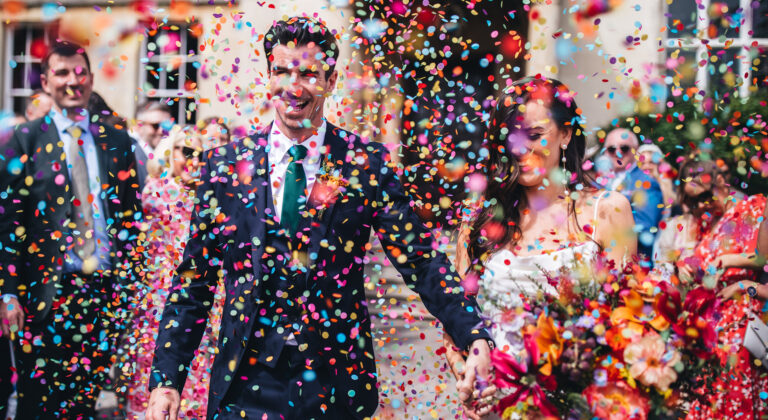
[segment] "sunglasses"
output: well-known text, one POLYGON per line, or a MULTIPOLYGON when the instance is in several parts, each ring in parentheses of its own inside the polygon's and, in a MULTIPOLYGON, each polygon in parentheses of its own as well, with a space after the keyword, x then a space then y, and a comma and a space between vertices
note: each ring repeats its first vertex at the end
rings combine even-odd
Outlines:
POLYGON ((177 146, 176 148, 177 150, 181 150, 183 155, 188 159, 198 158, 202 154, 202 150, 185 146, 177 146))
POLYGON ((155 123, 147 122, 141 122, 140 124, 144 126, 151 127, 153 131, 157 131, 158 129, 163 128, 163 132, 167 132, 167 130, 162 126, 166 124, 166 122, 153 122, 155 123))
POLYGON ((609 154, 614 155, 616 154, 617 150, 620 150, 622 155, 627 155, 631 151, 631 147, 627 145, 623 145, 619 147, 611 146, 607 147, 606 150, 609 154))

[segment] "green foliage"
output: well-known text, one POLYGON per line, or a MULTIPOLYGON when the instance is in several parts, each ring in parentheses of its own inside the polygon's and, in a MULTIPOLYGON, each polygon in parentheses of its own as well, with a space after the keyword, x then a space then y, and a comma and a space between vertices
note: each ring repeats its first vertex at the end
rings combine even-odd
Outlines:
POLYGON ((712 159, 723 159, 728 166, 732 176, 731 184, 749 194, 768 193, 768 179, 753 167, 763 168, 763 174, 768 174, 766 170, 766 151, 768 147, 768 126, 768 90, 759 90, 747 98, 705 98, 699 101, 677 99, 660 112, 656 110, 649 113, 640 113, 615 120, 603 131, 608 132, 617 126, 630 129, 639 135, 642 143, 651 141, 659 146, 667 156, 666 160, 677 169, 684 158, 693 154, 709 155, 712 159))

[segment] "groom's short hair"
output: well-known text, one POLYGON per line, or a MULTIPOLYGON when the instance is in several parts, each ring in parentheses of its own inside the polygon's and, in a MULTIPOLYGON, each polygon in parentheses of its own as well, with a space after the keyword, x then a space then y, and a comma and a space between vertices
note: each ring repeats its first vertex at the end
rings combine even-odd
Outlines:
POLYGON ((339 49, 335 38, 335 34, 321 21, 307 17, 292 17, 284 20, 276 21, 268 31, 264 38, 264 48, 268 62, 268 69, 272 58, 272 51, 275 46, 280 45, 287 45, 292 42, 294 47, 298 47, 307 45, 313 43, 319 47, 325 54, 324 61, 328 64, 329 68, 325 75, 327 79, 335 68, 339 49))

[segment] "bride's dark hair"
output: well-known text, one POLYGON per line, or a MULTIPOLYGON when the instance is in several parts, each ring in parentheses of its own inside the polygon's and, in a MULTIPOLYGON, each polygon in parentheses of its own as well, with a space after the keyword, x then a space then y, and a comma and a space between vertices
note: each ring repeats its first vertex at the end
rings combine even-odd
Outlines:
MULTIPOLYGON (((582 166, 585 154, 586 142, 581 117, 581 111, 576 105, 573 92, 560 81, 536 76, 519 80, 507 87, 502 95, 498 98, 489 123, 486 138, 489 156, 485 170, 487 185, 484 198, 488 205, 477 212, 471 224, 468 249, 471 270, 479 271, 480 265, 491 254, 507 244, 515 245, 522 235, 520 226, 521 213, 529 207, 523 186, 517 182, 520 171, 518 161, 507 141, 514 128, 523 122, 523 113, 520 106, 532 101, 540 101, 547 105, 552 119, 560 130, 571 130, 571 139, 564 151, 565 163, 559 163, 570 176, 567 181, 568 191, 580 183, 586 190, 592 187, 582 166)), ((575 201, 571 200, 569 213, 575 216, 575 201)))

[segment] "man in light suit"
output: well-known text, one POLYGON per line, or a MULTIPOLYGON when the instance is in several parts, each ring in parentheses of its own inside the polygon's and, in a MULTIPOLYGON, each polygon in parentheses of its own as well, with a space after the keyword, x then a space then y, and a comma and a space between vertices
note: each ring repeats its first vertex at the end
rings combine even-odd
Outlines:
POLYGON ((622 192, 629 200, 632 208, 638 235, 638 250, 642 259, 641 262, 646 265, 652 264, 652 250, 658 225, 661 220, 663 211, 663 203, 661 189, 658 182, 652 177, 639 168, 635 157, 639 144, 637 136, 628 129, 614 129, 607 136, 605 142, 605 153, 611 160, 615 176, 608 186, 610 190, 622 192))
POLYGON ((51 114, 19 126, 10 139, 0 146, 0 291, 0 327, 4 336, 10 336, 14 341, 18 372, 18 419, 49 418, 93 418, 95 403, 121 327, 130 288, 140 266, 134 265, 137 230, 134 222, 141 216, 135 160, 128 134, 93 121, 86 108, 94 84, 88 57, 82 47, 67 42, 52 46, 42 63, 42 87, 54 100, 51 114))
POLYGON ((339 54, 334 35, 321 23, 304 17, 275 22, 264 39, 270 78, 270 96, 277 118, 265 131, 204 154, 202 174, 190 237, 162 316, 156 347, 147 420, 176 419, 188 365, 200 343, 219 271, 223 271, 226 291, 217 355, 212 368, 207 419, 251 419, 370 418, 378 404, 377 379, 370 319, 365 302, 363 269, 371 228, 377 234, 391 261, 461 348, 469 350, 463 399, 467 399, 476 375, 486 375, 490 361, 489 335, 481 326, 474 300, 465 296, 455 270, 433 244, 431 233, 419 220, 391 165, 391 158, 384 145, 366 141, 325 121, 322 108, 338 77, 334 67, 339 54))

